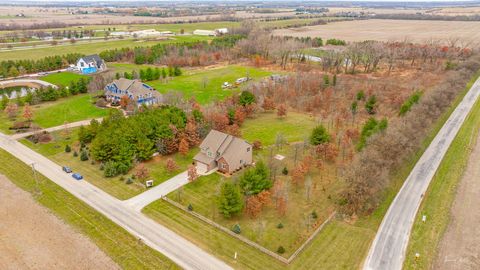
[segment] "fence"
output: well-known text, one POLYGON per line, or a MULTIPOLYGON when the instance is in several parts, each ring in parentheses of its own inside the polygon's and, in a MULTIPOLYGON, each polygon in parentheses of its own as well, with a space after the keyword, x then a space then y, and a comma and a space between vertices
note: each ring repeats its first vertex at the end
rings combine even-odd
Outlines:
POLYGON ((213 221, 193 211, 189 211, 186 207, 166 197, 162 197, 163 200, 180 209, 184 211, 210 225, 222 231, 252 247, 278 260, 283 263, 288 264, 292 262, 301 252, 315 237, 331 219, 335 216, 336 212, 334 212, 329 216, 325 222, 321 224, 307 240, 288 258, 283 257, 272 251, 246 238, 241 235, 235 233, 229 229, 224 227, 213 221))

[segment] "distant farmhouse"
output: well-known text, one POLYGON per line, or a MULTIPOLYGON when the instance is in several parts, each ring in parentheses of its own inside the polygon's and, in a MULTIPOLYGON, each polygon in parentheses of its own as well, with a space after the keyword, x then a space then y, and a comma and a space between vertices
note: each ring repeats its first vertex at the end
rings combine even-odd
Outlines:
POLYGON ((82 73, 83 74, 87 74, 96 73, 96 72, 105 70, 107 68, 105 62, 96 54, 92 55, 90 55, 82 57, 78 59, 76 65, 76 69, 82 73))
POLYGON ((212 170, 218 167, 218 171, 225 173, 232 173, 252 163, 252 145, 240 138, 215 130, 211 130, 200 146, 201 150, 194 158, 198 173, 204 173, 212 170))
POLYGON ((131 100, 136 102, 137 107, 144 104, 148 106, 162 103, 163 98, 161 94, 150 86, 137 80, 132 80, 122 78, 115 80, 109 84, 105 88, 105 95, 108 102, 115 103, 119 103, 123 96, 127 96, 131 100))
POLYGON ((228 33, 228 29, 226 28, 218 28, 220 29, 210 30, 204 30, 198 29, 193 31, 194 36, 195 35, 208 36, 214 36, 226 34, 228 33))

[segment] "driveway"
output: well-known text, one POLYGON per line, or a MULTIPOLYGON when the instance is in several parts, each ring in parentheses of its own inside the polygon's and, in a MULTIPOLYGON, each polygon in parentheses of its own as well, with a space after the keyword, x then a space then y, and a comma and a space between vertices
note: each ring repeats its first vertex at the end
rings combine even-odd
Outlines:
POLYGON ((232 269, 230 266, 163 226, 150 219, 146 216, 130 207, 126 206, 124 203, 85 181, 77 181, 62 171, 60 166, 8 136, 0 132, 0 147, 25 163, 29 165, 33 163, 36 170, 108 218, 141 240, 147 245, 164 254, 181 267, 185 269, 232 269))
POLYGON ((189 172, 185 171, 164 182, 159 185, 149 189, 149 190, 142 193, 134 197, 124 201, 124 204, 132 208, 136 211, 139 211, 149 204, 161 198, 162 197, 188 183, 188 173, 189 172))
POLYGON ((364 265, 364 269, 371 270, 369 269, 382 270, 386 269, 393 270, 398 270, 402 269, 403 264, 412 226, 424 194, 428 187, 444 156, 463 123, 468 114, 480 95, 480 79, 478 79, 451 115, 447 121, 421 157, 404 183, 401 189, 390 206, 382 222, 371 247, 367 258, 364 265))

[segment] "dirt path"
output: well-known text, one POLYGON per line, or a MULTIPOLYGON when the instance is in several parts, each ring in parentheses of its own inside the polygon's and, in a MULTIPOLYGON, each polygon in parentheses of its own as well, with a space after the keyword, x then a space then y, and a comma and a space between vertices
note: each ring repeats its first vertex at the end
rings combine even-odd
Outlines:
POLYGON ((101 269, 120 269, 117 265, 87 238, 74 230, 33 200, 30 194, 17 187, 7 179, 0 175, 0 269, 101 269))
POLYGON ((440 243, 439 250, 433 269, 457 270, 480 269, 480 213, 479 209, 480 203, 480 137, 470 157, 467 168, 458 188, 456 197, 451 212, 451 221, 444 236, 440 243))

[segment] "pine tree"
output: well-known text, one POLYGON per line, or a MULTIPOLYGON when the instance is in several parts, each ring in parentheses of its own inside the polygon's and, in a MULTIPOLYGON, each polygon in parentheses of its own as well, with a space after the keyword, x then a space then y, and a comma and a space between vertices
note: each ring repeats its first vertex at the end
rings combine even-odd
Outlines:
POLYGON ((229 218, 233 215, 237 214, 241 212, 243 208, 243 200, 239 190, 237 186, 228 181, 223 184, 221 188, 221 192, 219 200, 219 209, 225 218, 229 218))

